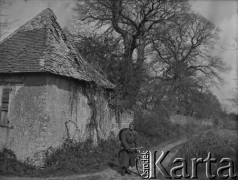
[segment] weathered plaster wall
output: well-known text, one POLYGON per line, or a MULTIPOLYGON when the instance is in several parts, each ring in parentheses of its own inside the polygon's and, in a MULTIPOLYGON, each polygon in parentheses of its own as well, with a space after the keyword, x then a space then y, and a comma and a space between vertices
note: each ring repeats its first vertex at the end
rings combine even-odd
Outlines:
POLYGON ((111 120, 113 115, 110 110, 108 104, 108 100, 103 90, 96 89, 88 84, 70 79, 61 78, 56 76, 47 76, 47 110, 50 120, 49 131, 54 132, 54 142, 60 142, 57 144, 61 144, 66 138, 76 139, 74 140, 82 142, 91 139, 96 145, 100 139, 106 139, 109 137, 112 126, 111 120))
POLYGON ((46 108, 48 116, 50 123, 48 127, 49 131, 53 132, 52 143, 48 143, 54 147, 61 144, 66 138, 72 138, 78 140, 82 140, 84 136, 84 130, 87 123, 91 116, 90 113, 91 111, 88 105, 87 98, 80 93, 80 87, 76 86, 76 83, 72 80, 59 77, 55 76, 47 76, 47 101, 46 108))
POLYGON ((33 74, 29 75, 20 75, 9 78, 0 76, 0 92, 4 84, 12 84, 12 91, 10 95, 9 112, 8 111, 9 122, 8 126, 13 128, 0 127, 0 148, 6 147, 14 151, 18 159, 23 160, 27 158, 37 165, 41 166, 45 151, 50 147, 58 147, 68 138, 81 142, 88 140, 92 140, 96 146, 101 139, 107 139, 111 137, 116 138, 120 129, 127 126, 133 119, 133 114, 125 113, 121 113, 116 117, 115 111, 109 108, 108 101, 108 96, 106 91, 98 88, 82 81, 82 82, 63 77, 50 74, 46 75, 42 74, 33 74))
POLYGON ((2 89, 3 85, 10 84, 12 88, 12 90, 10 94, 10 98, 8 116, 9 123, 7 126, 13 128, 0 127, 0 147, 5 147, 13 150, 19 159, 24 159, 29 156, 34 156, 35 152, 45 148, 44 138, 45 138, 42 134, 44 131, 44 124, 47 123, 44 116, 45 112, 45 107, 46 101, 45 97, 46 87, 46 78, 40 75, 24 76, 20 75, 18 76, 13 76, 5 77, 1 76, 0 86, 2 89))

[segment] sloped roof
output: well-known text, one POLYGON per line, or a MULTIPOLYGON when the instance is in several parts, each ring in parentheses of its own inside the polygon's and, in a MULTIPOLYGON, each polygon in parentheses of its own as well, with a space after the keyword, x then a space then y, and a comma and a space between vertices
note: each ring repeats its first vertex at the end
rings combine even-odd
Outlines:
POLYGON ((51 9, 47 8, 31 20, 17 30, 1 42, 0 43, 0 73, 39 72, 47 72, 63 76, 71 77, 75 79, 82 80, 90 82, 94 82, 98 85, 107 88, 114 88, 114 85, 108 81, 105 77, 98 72, 81 57, 71 41, 62 30, 60 26, 56 21, 56 17, 51 9))

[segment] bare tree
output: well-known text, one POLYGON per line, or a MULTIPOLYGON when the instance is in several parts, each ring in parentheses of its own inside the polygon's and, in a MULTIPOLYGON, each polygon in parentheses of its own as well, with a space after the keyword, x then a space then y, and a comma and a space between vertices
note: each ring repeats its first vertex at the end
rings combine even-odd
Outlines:
POLYGON ((76 46, 81 55, 98 71, 110 80, 112 83, 117 84, 120 78, 120 62, 122 58, 121 51, 121 47, 119 43, 120 40, 116 41, 114 37, 109 36, 105 35, 105 36, 101 35, 93 34, 85 35, 73 35, 76 46))
POLYGON ((238 107, 238 88, 236 88, 236 93, 235 91, 234 96, 231 100, 236 107, 238 107))
POLYGON ((201 80, 201 79, 197 77, 203 77, 206 81, 210 83, 214 83, 216 78, 218 81, 222 81, 221 72, 224 72, 229 69, 227 67, 220 57, 219 57, 211 53, 218 38, 218 32, 215 28, 214 25, 203 17, 197 14, 187 14, 187 13, 182 16, 175 22, 168 25, 164 33, 158 33, 155 37, 153 47, 156 52, 156 59, 155 63, 158 62, 163 70, 163 78, 176 80, 177 79, 182 79, 188 77, 193 77, 194 81, 201 80))
POLYGON ((236 70, 237 77, 236 82, 236 86, 233 96, 230 100, 235 106, 236 107, 238 107, 238 65, 237 63, 236 70))
MULTIPOLYGON (((228 68, 221 58, 213 54, 212 51, 218 37, 218 33, 213 24, 203 17, 197 14, 191 13, 185 13, 172 22, 167 23, 166 27, 162 33, 160 32, 155 35, 153 41, 153 53, 149 67, 150 76, 149 76, 147 81, 158 82, 154 84, 159 84, 165 86, 163 95, 170 98, 172 100, 171 104, 177 105, 180 109, 182 102, 186 107, 186 103, 190 108, 193 101, 199 102, 195 96, 199 96, 199 92, 207 91, 204 88, 222 81, 221 73, 226 71, 228 68)), ((154 96, 155 105, 164 98, 154 96)), ((156 85, 154 91, 158 91, 158 85, 156 85)))
POLYGON ((182 1, 172 0, 168 1, 162 0, 92 0, 78 0, 77 6, 75 9, 78 14, 78 19, 85 24, 93 24, 96 29, 103 28, 105 33, 114 33, 122 38, 123 42, 123 60, 124 72, 122 73, 121 80, 121 88, 124 98, 129 97, 133 98, 134 102, 139 90, 142 78, 143 64, 145 60, 145 56, 144 51, 146 46, 151 43, 151 35, 160 28, 163 29, 164 23, 168 21, 171 21, 185 11, 188 11, 190 7, 187 0, 180 0, 182 1), (133 53, 134 55, 137 49, 137 58, 133 58, 133 53))
MULTIPOLYGON (((238 106, 238 61, 236 64, 236 76, 237 74, 236 80, 237 84, 236 82, 236 88, 233 100, 233 102, 236 106, 237 108, 238 106)), ((235 50, 238 50, 238 37, 235 39, 236 43, 234 46, 235 50)))
MULTIPOLYGON (((234 90, 232 98, 229 98, 228 101, 232 103, 235 107, 238 107, 238 63, 236 60, 236 80, 235 78, 236 82, 236 88, 234 90)), ((230 50, 238 51, 238 38, 237 36, 234 40, 234 43, 227 47, 228 48, 224 48, 223 47, 224 51, 229 51, 227 50, 232 51, 230 50)))

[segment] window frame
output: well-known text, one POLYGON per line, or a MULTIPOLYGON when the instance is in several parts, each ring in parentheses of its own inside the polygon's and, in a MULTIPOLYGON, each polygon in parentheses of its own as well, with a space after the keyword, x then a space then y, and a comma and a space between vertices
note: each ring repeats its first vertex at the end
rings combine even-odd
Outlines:
POLYGON ((11 128, 13 128, 9 126, 10 123, 8 118, 10 103, 10 98, 12 90, 12 85, 8 84, 3 84, 2 87, 1 96, 0 113, 0 127, 11 128), (7 95, 7 99, 3 99, 6 98, 7 95), (3 109, 3 105, 4 103, 4 107, 3 109), (5 116, 3 119, 3 115, 5 116), (5 95, 3 94, 5 93, 5 95))

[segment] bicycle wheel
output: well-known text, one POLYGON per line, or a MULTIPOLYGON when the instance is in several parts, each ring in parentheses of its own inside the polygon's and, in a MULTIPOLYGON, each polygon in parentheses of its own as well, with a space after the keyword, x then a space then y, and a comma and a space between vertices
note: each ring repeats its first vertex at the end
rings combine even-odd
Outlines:
POLYGON ((136 161, 136 168, 139 175, 141 176, 143 172, 143 166, 142 162, 140 158, 137 158, 136 161))

